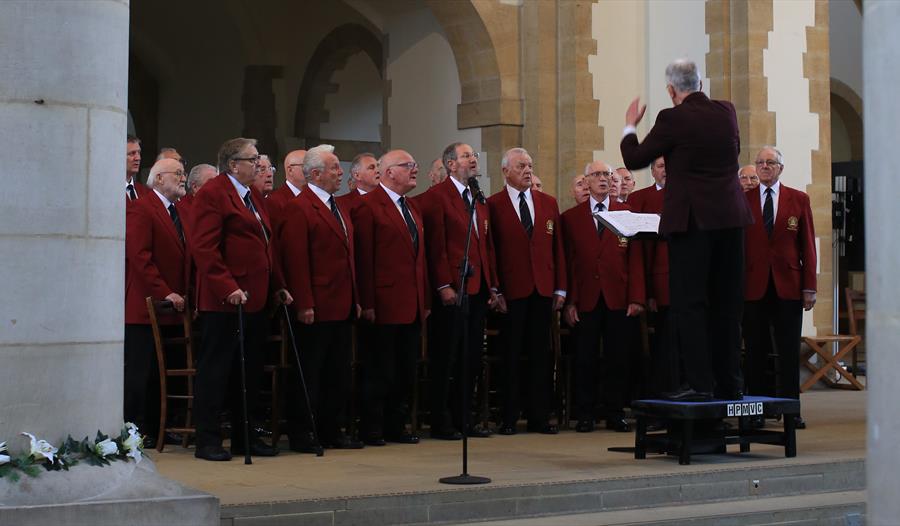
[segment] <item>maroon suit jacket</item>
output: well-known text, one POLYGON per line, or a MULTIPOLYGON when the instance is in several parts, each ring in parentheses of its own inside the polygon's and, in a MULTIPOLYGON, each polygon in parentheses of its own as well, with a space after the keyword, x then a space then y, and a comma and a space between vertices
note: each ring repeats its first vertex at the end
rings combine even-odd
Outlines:
MULTIPOLYGON (((244 203, 227 175, 222 173, 205 184, 192 203, 193 226, 194 230, 191 247, 198 272, 198 310, 204 311, 234 312, 235 307, 225 302, 228 295, 235 290, 240 289, 248 292, 248 301, 243 308, 248 312, 256 312, 265 308, 270 290, 283 288, 283 280, 274 263, 272 240, 266 241, 260 223, 244 203)), ((260 193, 251 187, 251 198, 267 231, 271 234, 271 226, 260 193)))
POLYGON ((346 211, 352 217, 355 209, 361 205, 364 196, 356 190, 352 190, 346 194, 336 197, 337 203, 339 208, 346 211))
POLYGON ((753 213, 755 223, 746 227, 745 240, 746 283, 745 296, 746 301, 755 301, 761 299, 767 290, 770 272, 773 277, 777 294, 780 299, 801 300, 803 290, 816 290, 817 282, 816 268, 817 260, 813 222, 809 197, 806 193, 781 185, 776 217, 771 237, 767 235, 762 217, 759 188, 745 192, 747 202, 753 213))
MULTIPOLYGON (((469 217, 464 201, 450 177, 433 187, 427 192, 428 196, 419 202, 424 202, 423 215, 430 284, 434 289, 449 284, 459 291, 459 268, 465 248, 469 217)), ((490 225, 490 215, 487 205, 477 204, 476 205, 477 225, 477 238, 474 229, 469 250, 470 265, 474 271, 468 281, 468 294, 473 295, 480 291, 482 279, 491 288, 496 288, 497 284, 490 225)))
POLYGON ((629 134, 622 139, 620 147, 626 167, 632 170, 642 169, 661 156, 665 158, 667 178, 664 208, 660 224, 660 233, 686 232, 692 224, 702 230, 742 227, 751 223, 752 219, 737 178, 740 141, 736 113, 731 102, 711 100, 701 91, 688 95, 680 105, 660 111, 653 127, 640 145, 635 134, 629 134))
POLYGON ((265 200, 265 205, 274 229, 277 232, 281 214, 288 202, 300 196, 295 196, 288 185, 284 184, 272 192, 265 200))
MULTIPOLYGON (((590 210, 590 199, 562 213, 562 222, 566 259, 568 266, 567 304, 574 304, 579 312, 588 312, 595 309, 601 296, 610 310, 625 310, 630 303, 645 304, 645 289, 642 252, 638 244, 617 236, 607 228, 598 237, 596 223, 590 210)), ((629 209, 626 205, 619 203, 610 203, 609 211, 629 209)))
MULTIPOLYGON (((666 306, 670 305, 669 286, 669 272, 668 249, 666 240, 662 238, 652 240, 646 240, 638 242, 643 246, 645 272, 648 298, 654 298, 659 306, 666 306)), ((655 184, 635 192, 629 196, 628 203, 633 212, 662 214, 665 189, 657 190, 655 184)))
POLYGON ((505 185, 502 190, 491 196, 487 201, 494 230, 492 236, 495 250, 500 291, 509 299, 513 300, 528 297, 535 289, 540 296, 549 297, 557 290, 566 290, 567 282, 560 218, 557 202, 552 196, 539 192, 531 192, 534 208, 534 228, 530 239, 522 225, 518 208, 513 206, 505 185))
POLYGON ((281 266, 284 270, 288 289, 295 300, 293 305, 298 312, 310 308, 315 310, 314 320, 318 322, 347 320, 357 301, 355 285, 354 231, 350 215, 338 204, 338 208, 346 228, 346 234, 328 206, 322 202, 311 188, 308 187, 285 207, 278 240, 281 266))
MULTIPOLYGON (((163 300, 172 292, 187 297, 189 269, 188 249, 179 236, 169 213, 164 207, 162 202, 152 191, 126 208, 126 276, 125 299, 125 324, 150 324, 145 298, 150 296, 157 300, 163 300)), ((180 316, 161 317, 161 323, 173 324, 180 323, 180 316)), ((183 229, 187 238, 189 229, 182 220, 183 229)), ((180 216, 181 205, 175 204, 180 216)))
POLYGON ((375 324, 410 324, 418 319, 421 323, 426 319, 425 312, 430 306, 430 293, 427 278, 423 220, 415 204, 407 200, 407 204, 417 228, 419 244, 415 251, 408 227, 399 210, 386 191, 380 187, 361 197, 359 205, 353 210, 353 219, 355 239, 355 256, 360 303, 363 309, 375 308, 375 324))

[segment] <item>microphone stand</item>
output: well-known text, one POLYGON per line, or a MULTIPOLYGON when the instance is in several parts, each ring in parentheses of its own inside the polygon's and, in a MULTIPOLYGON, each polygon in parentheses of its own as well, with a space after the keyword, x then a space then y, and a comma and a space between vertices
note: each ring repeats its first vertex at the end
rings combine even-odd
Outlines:
MULTIPOLYGON (((477 187, 477 181, 474 185, 470 182, 469 188, 472 195, 471 205, 468 211, 468 222, 466 242, 462 261, 460 267, 459 287, 454 318, 454 327, 461 325, 462 347, 461 368, 462 372, 460 380, 462 389, 461 405, 462 441, 462 471, 461 475, 439 478, 440 483, 456 485, 469 485, 490 483, 492 479, 468 474, 468 440, 470 393, 468 382, 468 368, 469 340, 468 329, 469 299, 467 291, 467 282, 472 273, 469 263, 469 251, 472 235, 476 205, 479 200, 475 194, 480 192, 477 187), (463 318, 460 324, 459 317, 463 318)), ((455 340, 451 349, 457 347, 455 340)))

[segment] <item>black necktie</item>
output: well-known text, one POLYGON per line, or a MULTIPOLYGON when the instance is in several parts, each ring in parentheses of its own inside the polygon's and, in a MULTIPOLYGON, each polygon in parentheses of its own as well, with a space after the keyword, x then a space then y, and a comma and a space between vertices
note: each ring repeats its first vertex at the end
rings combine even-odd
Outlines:
POLYGON ((533 223, 529 208, 525 196, 525 192, 520 192, 519 197, 519 208, 520 218, 524 228, 528 236, 531 237, 533 230, 533 223))
POLYGON ((462 192, 462 197, 465 203, 467 211, 471 209, 472 204, 469 198, 469 189, 467 188, 462 192))
POLYGON ((243 200, 248 209, 251 211, 259 223, 261 227, 264 239, 268 245, 269 240, 269 236, 265 226, 260 216, 251 199, 251 192, 249 191, 245 193, 243 200))
POLYGON ((767 233, 770 237, 773 230, 775 217, 774 216, 774 206, 772 196, 772 189, 768 187, 765 191, 766 196, 763 208, 763 215, 764 225, 767 233))
POLYGON ((329 203, 331 210, 335 217, 338 223, 344 231, 346 236, 346 229, 344 225, 339 211, 337 207, 336 202, 333 195, 329 197, 329 203))
POLYGON ((128 184, 126 188, 130 200, 132 200, 132 201, 137 199, 137 195, 133 184, 128 184))
POLYGON ((402 195, 398 200, 400 208, 408 229, 411 236, 414 249, 414 252, 418 253, 418 234, 416 225, 406 204, 405 199, 402 195))
POLYGON ((185 241, 183 227, 178 213, 174 204, 169 204, 168 211, 180 238, 183 244, 185 241))
MULTIPOLYGON (((599 218, 596 219, 597 223, 597 228, 598 236, 602 236, 602 234, 605 229, 605 227, 599 218)), ((604 211, 604 206, 602 203, 598 203, 595 208, 597 212, 601 212, 604 211)))

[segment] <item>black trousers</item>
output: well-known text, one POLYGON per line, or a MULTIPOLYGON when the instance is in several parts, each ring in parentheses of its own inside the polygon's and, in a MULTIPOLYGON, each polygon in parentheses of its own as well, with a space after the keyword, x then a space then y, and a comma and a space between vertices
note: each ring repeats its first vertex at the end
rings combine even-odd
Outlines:
MULTIPOLYGON (((232 433, 232 443, 243 443, 243 411, 240 374, 241 369, 238 334, 238 318, 236 313, 216 312, 203 312, 202 337, 195 381, 194 413, 196 422, 198 447, 221 445, 219 414, 227 401, 231 409, 232 433)), ((263 360, 264 345, 269 329, 269 319, 264 311, 243 314, 246 391, 249 419, 258 414, 259 390, 263 360)), ((251 422, 251 441, 255 424, 251 422)))
POLYGON ((744 318, 744 339, 746 346, 745 372, 748 392, 755 395, 774 396, 799 399, 799 355, 803 313, 801 300, 786 300, 778 298, 771 275, 765 296, 757 301, 749 301, 745 303, 744 318), (777 381, 773 383, 766 380, 768 355, 777 353, 777 381))
POLYGON ((686 381, 695 391, 712 392, 727 398, 743 388, 740 362, 741 328, 743 311, 744 277, 744 233, 742 228, 711 230, 699 230, 692 226, 687 232, 673 233, 668 240, 670 271, 669 281, 671 301, 670 312, 675 331, 677 344, 684 364, 686 381))
POLYGON ((649 336, 650 355, 651 363, 649 368, 650 378, 648 384, 648 395, 655 397, 667 392, 675 390, 680 384, 680 366, 672 324, 669 322, 670 312, 669 306, 659 307, 657 312, 648 314, 648 324, 654 328, 653 334, 649 336))
MULTIPOLYGON (((319 322, 308 324, 295 322, 295 332, 299 341, 300 359, 313 413, 316 421, 318 435, 324 441, 330 441, 342 432, 342 427, 347 425, 347 408, 350 398, 351 376, 351 331, 352 325, 348 316, 348 320, 319 322)), ((295 369, 293 379, 288 385, 287 413, 289 421, 289 434, 293 437, 299 432, 311 432, 308 410, 302 403, 299 378, 295 369)))
POLYGON ((628 397, 627 393, 630 373, 630 361, 626 338, 627 319, 625 310, 612 310, 607 307, 602 295, 596 307, 590 311, 577 313, 580 319, 575 334, 576 343, 575 366, 575 416, 580 421, 593 421, 598 381, 598 351, 602 341, 605 368, 602 381, 604 402, 608 416, 622 412, 628 397))
POLYGON ((157 359, 151 326, 139 324, 126 324, 124 335, 124 401, 123 414, 125 421, 135 423, 142 434, 156 438, 159 430, 160 390, 157 359))
MULTIPOLYGON (((489 295, 486 286, 483 282, 479 293, 469 297, 468 334, 462 334, 462 318, 460 308, 455 306, 444 306, 438 297, 434 297, 432 316, 432 333, 429 338, 428 372, 429 380, 429 401, 430 411, 429 422, 433 430, 445 430, 454 426, 461 427, 462 389, 461 375, 466 374, 470 402, 474 393, 482 366, 485 319, 487 311, 487 302, 489 295), (462 371, 462 363, 460 359, 464 341, 468 343, 467 371, 462 371), (451 398, 451 374, 454 379, 451 398)), ((469 419, 470 425, 475 421, 469 419)))
POLYGON ((529 297, 507 301, 508 313, 501 319, 502 357, 502 420, 505 425, 515 425, 522 409, 522 397, 526 402, 525 406, 529 423, 533 425, 545 425, 549 419, 552 396, 553 357, 550 351, 550 325, 552 313, 552 298, 542 296, 534 291, 529 297), (528 358, 526 366, 522 369, 520 359, 523 355, 528 358))
POLYGON ((364 351, 361 383, 362 407, 362 426, 366 433, 377 435, 387 434, 396 435, 403 431, 409 415, 410 402, 414 385, 416 361, 421 349, 421 324, 417 321, 410 324, 392 324, 371 326, 372 340, 364 351))

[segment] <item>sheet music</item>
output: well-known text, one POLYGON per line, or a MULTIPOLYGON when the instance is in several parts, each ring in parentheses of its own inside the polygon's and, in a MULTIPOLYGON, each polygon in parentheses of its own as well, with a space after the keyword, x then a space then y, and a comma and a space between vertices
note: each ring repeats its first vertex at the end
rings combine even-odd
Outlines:
POLYGON ((632 237, 640 233, 650 233, 654 234, 658 233, 660 218, 659 214, 637 213, 626 210, 621 210, 617 211, 606 211, 593 214, 614 230, 620 235, 626 237, 632 237))

